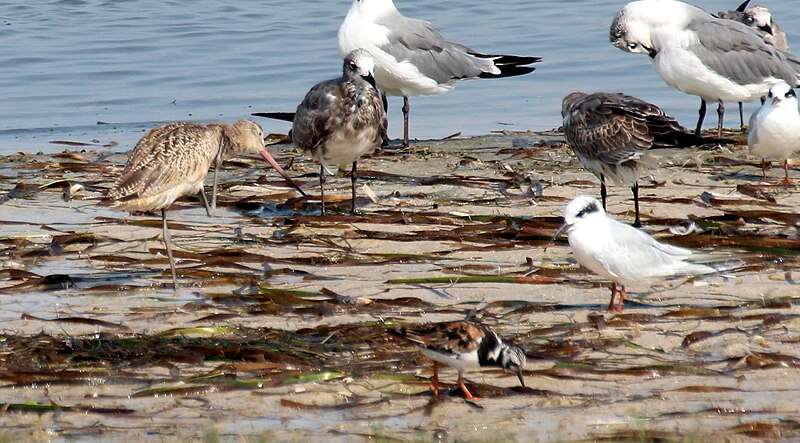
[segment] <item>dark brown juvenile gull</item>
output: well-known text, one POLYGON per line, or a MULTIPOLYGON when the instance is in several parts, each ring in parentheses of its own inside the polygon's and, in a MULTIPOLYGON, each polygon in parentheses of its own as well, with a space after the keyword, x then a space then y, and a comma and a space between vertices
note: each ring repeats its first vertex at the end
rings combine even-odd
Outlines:
POLYGON ((217 176, 224 157, 247 152, 259 152, 284 178, 287 182, 303 193, 274 160, 269 152, 264 148, 263 131, 259 125, 249 120, 241 120, 231 125, 216 123, 205 125, 183 122, 173 122, 152 129, 135 146, 121 175, 112 186, 105 202, 115 209, 131 211, 150 211, 161 210, 163 226, 163 236, 170 263, 174 287, 178 289, 177 276, 165 211, 176 199, 185 194, 201 193, 208 215, 210 215, 210 208, 202 185, 211 165, 216 164, 212 199, 216 202, 217 176))
POLYGON ((325 216, 324 189, 326 168, 351 163, 352 206, 351 212, 356 213, 356 198, 357 160, 364 154, 371 152, 380 145, 386 136, 387 120, 380 91, 376 89, 373 74, 374 60, 368 52, 359 49, 351 52, 344 59, 342 77, 325 81, 313 86, 298 107, 294 116, 291 136, 295 145, 306 151, 320 163, 320 187, 322 212, 325 216))
POLYGON ((408 147, 409 139, 408 131, 410 106, 408 96, 441 94, 450 90, 456 81, 475 78, 494 78, 516 76, 532 72, 535 68, 527 66, 542 60, 538 57, 485 54, 458 43, 450 42, 429 22, 405 17, 397 9, 392 0, 353 0, 351 7, 338 32, 338 48, 342 56, 357 48, 363 48, 375 58, 375 79, 380 90, 389 95, 403 97, 404 128, 403 145, 408 147))
POLYGON ((624 94, 603 92, 590 94, 575 91, 564 98, 562 104, 563 129, 567 142, 582 164, 600 179, 602 203, 605 210, 607 197, 605 181, 608 177, 617 184, 631 186, 635 207, 635 226, 641 226, 638 196, 638 181, 642 167, 656 166, 656 162, 648 151, 654 148, 684 147, 719 141, 697 137, 691 134, 672 117, 667 115, 656 105, 624 94))

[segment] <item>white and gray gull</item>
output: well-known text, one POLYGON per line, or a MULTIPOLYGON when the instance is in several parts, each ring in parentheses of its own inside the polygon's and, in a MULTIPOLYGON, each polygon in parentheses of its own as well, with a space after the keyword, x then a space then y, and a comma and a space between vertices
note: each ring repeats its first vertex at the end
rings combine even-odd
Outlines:
POLYGON ((320 164, 320 184, 322 215, 325 215, 324 188, 326 168, 352 163, 351 177, 352 191, 352 213, 356 213, 356 199, 357 161, 361 156, 372 151, 381 145, 386 136, 387 122, 381 92, 376 89, 373 73, 374 65, 373 57, 364 49, 356 49, 345 56, 343 66, 343 73, 341 77, 321 82, 310 89, 294 114, 291 136, 295 145, 307 152, 320 164))
POLYGON ((409 96, 440 94, 451 90, 455 81, 476 78, 491 78, 517 76, 533 72, 535 67, 526 66, 540 61, 540 57, 486 54, 472 49, 464 45, 448 41, 430 22, 405 17, 397 9, 392 0, 353 0, 351 7, 338 32, 338 48, 342 56, 357 48, 363 48, 375 58, 375 78, 378 88, 387 94, 404 97, 404 146, 408 146, 409 96))
MULTIPOLYGON (((773 46, 780 51, 789 52, 788 40, 785 34, 777 23, 775 22, 769 9, 760 5, 752 6, 748 6, 750 0, 746 0, 733 11, 718 11, 717 16, 721 18, 740 22, 748 26, 760 35, 764 41, 773 46)), ((739 103, 739 114, 742 127, 744 127, 743 109, 741 101, 739 103)))
POLYGON ((605 210, 607 197, 605 181, 607 177, 617 184, 631 187, 633 193, 635 210, 635 227, 641 226, 639 206, 638 182, 642 169, 657 166, 656 160, 650 153, 651 149, 668 148, 679 148, 726 141, 699 137, 690 133, 672 117, 666 114, 656 105, 625 94, 600 92, 591 94, 575 92, 566 96, 562 102, 563 131, 568 144, 583 165, 600 179, 602 203, 605 210))
POLYGON ((772 84, 782 80, 794 86, 800 85, 798 74, 800 60, 768 44, 749 27, 736 21, 720 19, 697 7, 675 0, 640 0, 629 3, 617 14, 610 28, 610 42, 623 51, 648 55, 657 73, 670 86, 688 94, 702 97, 700 115, 695 133, 699 135, 705 113, 707 100, 719 101, 718 137, 721 137, 724 112, 723 101, 734 102, 751 102, 766 94, 772 84))

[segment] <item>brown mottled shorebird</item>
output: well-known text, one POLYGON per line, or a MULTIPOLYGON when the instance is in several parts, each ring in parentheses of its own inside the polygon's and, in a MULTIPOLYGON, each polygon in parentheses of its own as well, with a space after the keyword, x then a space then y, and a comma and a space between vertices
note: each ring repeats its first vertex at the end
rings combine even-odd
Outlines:
POLYGON ((183 122, 173 122, 152 129, 135 146, 121 175, 108 192, 106 202, 114 209, 132 211, 150 211, 161 210, 163 225, 163 237, 170 263, 174 287, 178 288, 177 277, 165 211, 176 199, 185 194, 201 193, 208 215, 212 215, 202 184, 213 161, 215 168, 212 202, 215 208, 219 169, 224 157, 246 152, 259 152, 288 183, 305 195, 276 162, 264 147, 263 130, 258 124, 248 120, 241 120, 231 125, 216 123, 205 125, 183 122))
POLYGON ((605 183, 606 176, 619 185, 631 186, 635 207, 635 227, 641 226, 639 211, 638 180, 643 166, 655 166, 656 162, 648 152, 652 148, 677 148, 719 142, 726 140, 698 137, 690 133, 672 117, 665 114, 658 106, 631 96, 615 93, 601 93, 588 94, 581 92, 574 92, 563 98, 562 111, 564 133, 568 144, 583 165, 600 179, 602 203, 606 209, 607 193, 605 183))
POLYGON ((352 191, 352 213, 356 213, 356 196, 357 162, 358 158, 380 146, 387 134, 387 121, 380 90, 376 89, 373 74, 374 60, 368 52, 358 49, 349 53, 344 60, 342 77, 321 82, 311 89, 297 108, 293 121, 291 136, 295 145, 306 151, 320 163, 320 187, 322 212, 325 216, 324 189, 326 167, 352 163, 351 177, 352 191))

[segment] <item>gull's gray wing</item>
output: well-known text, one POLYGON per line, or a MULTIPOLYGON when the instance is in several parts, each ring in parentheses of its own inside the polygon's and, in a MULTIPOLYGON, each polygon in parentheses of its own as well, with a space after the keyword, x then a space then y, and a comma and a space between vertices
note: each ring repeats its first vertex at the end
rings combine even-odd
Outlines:
POLYGON ((500 71, 489 58, 476 57, 477 52, 466 46, 448 41, 431 23, 421 20, 408 18, 399 14, 388 14, 375 22, 386 27, 391 31, 388 37, 389 43, 381 48, 399 61, 407 61, 414 65, 423 74, 442 84, 455 79, 462 79, 476 77, 485 72, 498 74, 500 71))
POLYGON ((741 83, 758 83, 769 77, 779 78, 794 86, 798 85, 797 61, 767 43, 750 28, 739 22, 697 15, 690 22, 687 28, 698 35, 698 42, 687 48, 699 57, 704 64, 719 74, 741 83))

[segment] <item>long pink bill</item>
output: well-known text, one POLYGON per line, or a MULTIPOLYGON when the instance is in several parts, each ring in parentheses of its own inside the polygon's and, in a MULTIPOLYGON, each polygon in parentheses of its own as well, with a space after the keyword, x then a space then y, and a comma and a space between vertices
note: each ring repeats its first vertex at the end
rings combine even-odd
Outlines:
POLYGON ((283 177, 286 182, 297 190, 302 196, 306 197, 307 195, 291 178, 281 167, 274 159, 267 149, 263 149, 259 152, 263 158, 283 177))

